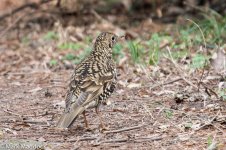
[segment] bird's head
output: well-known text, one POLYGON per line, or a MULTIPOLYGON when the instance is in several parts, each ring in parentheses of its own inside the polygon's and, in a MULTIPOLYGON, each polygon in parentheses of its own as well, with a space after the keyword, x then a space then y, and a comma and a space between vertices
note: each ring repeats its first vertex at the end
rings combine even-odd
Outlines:
POLYGON ((102 32, 97 38, 95 42, 95 45, 99 47, 99 46, 104 48, 107 49, 105 48, 109 49, 113 48, 113 47, 116 43, 118 39, 118 36, 112 33, 108 32, 102 32))

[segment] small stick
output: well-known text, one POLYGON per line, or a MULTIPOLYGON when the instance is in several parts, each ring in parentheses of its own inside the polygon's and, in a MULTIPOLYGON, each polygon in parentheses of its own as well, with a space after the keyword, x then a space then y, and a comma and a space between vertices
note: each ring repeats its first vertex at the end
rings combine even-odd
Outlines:
POLYGON ((23 115, 21 115, 17 113, 12 112, 7 109, 5 110, 6 109, 2 109, 3 111, 9 114, 21 117, 23 115))
POLYGON ((178 81, 182 80, 182 78, 180 77, 175 79, 171 81, 169 81, 164 83, 156 84, 152 86, 151 87, 150 86, 143 86, 145 87, 150 87, 150 88, 151 89, 157 88, 157 87, 165 85, 171 84, 178 81))
POLYGON ((201 85, 212 92, 215 96, 217 98, 219 98, 218 94, 213 90, 206 85, 205 84, 204 82, 201 82, 201 85))
POLYGON ((97 142, 99 143, 95 144, 96 146, 101 144, 104 143, 116 143, 123 142, 132 141, 136 142, 151 141, 155 141, 163 139, 163 137, 159 136, 155 137, 143 137, 135 139, 124 138, 118 139, 113 139, 97 142))
POLYGON ((163 137, 161 136, 156 136, 154 137, 143 137, 135 139, 135 142, 150 141, 155 141, 163 139, 163 137))
POLYGON ((111 111, 115 112, 126 113, 128 111, 118 109, 116 108, 115 108, 111 111))
POLYGON ((137 129, 142 127, 146 125, 143 124, 141 125, 136 126, 125 128, 119 129, 117 130, 105 131, 103 132, 107 134, 110 133, 117 133, 131 130, 137 129))
POLYGON ((121 139, 113 139, 100 142, 101 143, 113 143, 120 142, 124 142, 128 141, 128 138, 123 138, 121 139))
POLYGON ((187 80, 184 76, 183 74, 182 76, 183 69, 181 69, 179 65, 175 62, 172 56, 170 48, 168 46, 166 47, 168 52, 170 56, 170 59, 168 58, 174 65, 179 72, 180 75, 183 80, 188 84, 196 89, 198 89, 198 87, 196 86, 191 82, 187 80))
POLYGON ((122 138, 120 139, 113 139, 101 141, 97 142, 92 145, 97 146, 101 145, 99 144, 108 143, 114 143, 127 142, 128 140, 128 138, 122 138))
POLYGON ((200 31, 201 34, 204 42, 205 50, 206 48, 206 43, 205 39, 204 34, 200 27, 197 23, 190 19, 186 19, 196 25, 200 31))
MULTIPOLYGON (((198 83, 198 90, 199 92, 200 85, 203 79, 204 75, 205 68, 203 66, 202 73, 200 79, 198 83)), ((206 65, 206 60, 205 63, 206 65)))
POLYGON ((196 131, 200 130, 202 128, 208 125, 211 125, 212 123, 216 118, 218 116, 220 112, 220 109, 215 116, 209 121, 207 122, 203 125, 196 129, 194 130, 196 131))
POLYGON ((73 138, 74 139, 69 139, 68 142, 72 142, 85 141, 94 140, 98 138, 96 137, 84 137, 82 138, 75 139, 73 138))
POLYGON ((42 121, 34 120, 23 120, 23 122, 33 124, 49 124, 45 121, 42 121))
POLYGON ((184 77, 181 78, 188 84, 196 89, 198 89, 198 87, 196 86, 191 82, 184 77))

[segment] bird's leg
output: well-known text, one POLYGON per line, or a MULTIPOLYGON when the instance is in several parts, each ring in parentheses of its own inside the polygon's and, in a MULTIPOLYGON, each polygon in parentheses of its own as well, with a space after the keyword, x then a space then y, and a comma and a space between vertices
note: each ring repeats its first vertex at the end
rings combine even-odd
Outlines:
POLYGON ((84 117, 84 122, 87 129, 89 129, 88 123, 86 117, 85 111, 82 112, 84 113, 82 113, 84 117))
POLYGON ((99 107, 97 107, 99 106, 95 107, 95 111, 99 118, 100 122, 100 126, 103 130, 107 130, 107 129, 103 123, 100 111, 99 112, 99 107))

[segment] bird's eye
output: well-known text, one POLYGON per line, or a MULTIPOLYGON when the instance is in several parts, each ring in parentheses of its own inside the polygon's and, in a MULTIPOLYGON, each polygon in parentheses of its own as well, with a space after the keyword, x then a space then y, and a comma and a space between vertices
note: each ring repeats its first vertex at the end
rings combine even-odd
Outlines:
POLYGON ((112 40, 113 41, 115 41, 115 37, 113 35, 112 40))

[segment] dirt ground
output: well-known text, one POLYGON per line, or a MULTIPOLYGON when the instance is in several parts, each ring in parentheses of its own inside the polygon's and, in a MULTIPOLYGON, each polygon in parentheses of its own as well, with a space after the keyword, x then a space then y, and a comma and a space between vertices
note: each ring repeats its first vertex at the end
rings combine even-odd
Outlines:
MULTIPOLYGON (((14 26, 17 22, 10 20, 4 24, 1 24, 0 52, 0 140, 7 140, 11 139, 18 140, 23 139, 41 142, 47 150, 78 149, 153 149, 171 150, 186 149, 190 150, 205 149, 213 150, 215 148, 221 150, 226 150, 226 104, 212 89, 218 87, 223 77, 212 69, 195 71, 191 74, 187 74, 180 69, 184 67, 182 63, 175 64, 172 60, 162 59, 158 66, 152 66, 132 65, 128 58, 118 63, 119 81, 116 91, 110 98, 111 104, 100 108, 103 120, 108 129, 105 131, 100 130, 98 117, 93 110, 88 110, 86 114, 90 127, 89 131, 84 127, 84 123, 82 115, 76 120, 72 128, 65 130, 56 129, 55 125, 63 111, 63 105, 69 79, 73 71, 74 65, 70 63, 66 64, 61 63, 54 67, 49 67, 49 62, 52 58, 62 58, 60 57, 68 51, 60 51, 56 50, 57 41, 49 41, 43 40, 43 35, 47 32, 43 29, 43 25, 37 25, 33 22, 19 31, 15 29, 8 28, 7 24, 14 26), (28 42, 23 38, 25 34, 29 38, 28 42), (202 85, 198 84, 202 78, 202 85)), ((108 30, 115 32, 121 32, 121 29, 103 21, 93 25, 89 25, 85 27, 76 27, 72 30, 76 33, 76 38, 84 43, 84 36, 89 35, 94 39, 99 31, 108 30)), ((141 27, 127 29, 126 31, 132 36, 136 37, 137 29, 141 30, 144 37, 147 32, 142 26, 147 26, 148 21, 144 21, 141 27)), ((153 30, 158 31, 160 27, 153 24, 149 27, 153 30)), ((60 33, 64 33, 58 25, 53 29, 60 33)), ((61 38, 64 40, 69 40, 66 38, 61 38)))
MULTIPOLYGON (((101 107, 104 122, 108 126, 109 130, 103 132, 99 130, 99 121, 93 110, 89 110, 87 115, 91 130, 85 130, 82 116, 75 122, 73 127, 69 130, 62 131, 54 128, 55 124, 63 110, 60 105, 64 99, 68 80, 73 70, 69 70, 61 69, 57 71, 53 71, 47 68, 45 69, 40 63, 33 65, 27 65, 32 63, 27 61, 25 65, 17 65, 17 68, 5 73, 1 75, 0 81, 1 119, 0 117, 1 125, 2 139, 26 139, 44 142, 46 146, 51 149, 67 149, 71 148, 86 149, 183 149, 206 149, 209 137, 213 137, 218 144, 219 149, 225 149, 225 124, 220 121, 225 115, 225 102, 215 98, 202 100, 202 98, 191 100, 186 99, 181 102, 176 103, 174 93, 190 87, 176 75, 169 74, 162 77, 156 77, 154 82, 150 77, 151 69, 146 69, 130 67, 125 70, 119 69, 120 74, 118 87, 116 91, 110 99, 113 104, 101 107), (168 82, 166 81, 176 81, 166 85, 156 84, 168 82)), ((1 56, 7 56, 6 53, 12 52, 11 50, 1 51, 1 56)), ((7 61, 13 66, 12 61, 7 61)), ((213 79, 212 84, 216 83, 213 79)), ((8 56, 10 59, 14 56, 8 56)))

